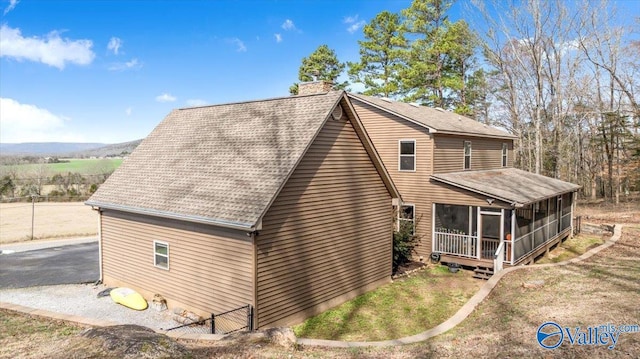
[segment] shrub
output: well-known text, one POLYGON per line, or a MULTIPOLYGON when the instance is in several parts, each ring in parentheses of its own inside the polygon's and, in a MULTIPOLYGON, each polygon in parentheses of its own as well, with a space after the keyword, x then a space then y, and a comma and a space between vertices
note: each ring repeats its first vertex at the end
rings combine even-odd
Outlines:
POLYGON ((420 241, 420 237, 415 230, 419 221, 419 219, 413 223, 406 221, 401 221, 398 230, 394 232, 393 239, 393 272, 395 273, 399 266, 411 261, 411 257, 414 252, 414 250, 420 241))

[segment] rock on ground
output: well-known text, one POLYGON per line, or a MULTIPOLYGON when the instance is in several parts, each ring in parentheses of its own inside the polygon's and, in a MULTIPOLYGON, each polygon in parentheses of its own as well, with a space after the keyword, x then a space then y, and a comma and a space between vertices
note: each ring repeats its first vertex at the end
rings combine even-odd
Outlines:
POLYGON ((82 358, 107 357, 112 358, 142 358, 149 359, 172 358, 188 358, 192 355, 187 348, 163 334, 159 334, 148 328, 136 325, 116 325, 118 326, 99 327, 88 329, 76 336, 71 338, 54 353, 52 353, 51 357, 82 358))

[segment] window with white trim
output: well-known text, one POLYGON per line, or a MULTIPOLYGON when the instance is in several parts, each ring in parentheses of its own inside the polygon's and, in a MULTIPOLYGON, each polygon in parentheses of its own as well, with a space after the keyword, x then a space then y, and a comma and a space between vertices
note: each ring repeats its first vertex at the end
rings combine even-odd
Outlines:
POLYGON ((471 168, 471 152, 472 150, 471 141, 464 141, 464 170, 467 170, 471 168))
POLYGON ((507 167, 508 145, 507 143, 503 143, 502 146, 502 167, 507 167))
POLYGON ((164 242, 155 241, 153 242, 154 248, 154 266, 159 268, 169 270, 169 244, 164 242))
POLYGON ((416 165, 416 140, 399 140, 399 171, 415 171, 416 165))
POLYGON ((402 231, 405 229, 409 229, 410 233, 413 234, 415 233, 415 205, 411 204, 403 204, 400 208, 398 212, 398 231, 402 231))

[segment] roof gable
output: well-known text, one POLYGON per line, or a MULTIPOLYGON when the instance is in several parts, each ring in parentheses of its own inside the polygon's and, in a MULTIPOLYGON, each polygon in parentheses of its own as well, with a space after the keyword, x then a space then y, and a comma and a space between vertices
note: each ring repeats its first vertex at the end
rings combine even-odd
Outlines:
POLYGON ((349 93, 349 97, 380 109, 426 128, 431 132, 436 133, 465 135, 485 137, 513 139, 517 137, 510 134, 505 131, 486 125, 467 117, 449 111, 429 107, 394 101, 382 98, 349 93))
POLYGON ((299 96, 259 101, 174 110, 166 117, 96 192, 86 204, 128 211, 215 224, 242 229, 251 229, 258 225, 261 217, 290 175, 344 93, 340 91, 308 96, 299 96))

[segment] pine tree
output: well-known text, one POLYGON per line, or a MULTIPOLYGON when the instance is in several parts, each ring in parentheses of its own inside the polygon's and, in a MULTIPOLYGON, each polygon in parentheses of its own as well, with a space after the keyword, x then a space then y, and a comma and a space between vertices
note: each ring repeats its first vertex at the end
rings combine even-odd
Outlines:
MULTIPOLYGON (((335 52, 326 45, 321 45, 308 57, 303 57, 301 65, 299 69, 298 79, 303 82, 312 81, 326 81, 334 83, 334 89, 344 89, 347 85, 347 83, 336 84, 339 76, 345 68, 345 64, 339 61, 335 52)), ((293 95, 298 95, 298 83, 294 83, 289 89, 290 93, 293 95)))
POLYGON ((381 95, 385 97, 394 97, 400 92, 400 82, 399 73, 403 66, 403 53, 407 47, 407 43, 399 15, 384 10, 368 23, 363 29, 365 41, 358 41, 360 48, 360 62, 348 62, 350 81, 365 84, 365 95, 381 95))
POLYGON ((447 13, 453 2, 449 0, 414 0, 408 9, 402 11, 406 19, 405 26, 412 40, 411 46, 407 53, 407 65, 402 74, 402 83, 403 89, 407 95, 405 100, 412 101, 418 101, 427 105, 454 110, 459 113, 468 114, 472 113, 471 107, 468 101, 468 76, 473 73, 475 65, 474 56, 478 43, 477 37, 462 19, 452 24, 448 18, 447 13))

